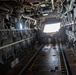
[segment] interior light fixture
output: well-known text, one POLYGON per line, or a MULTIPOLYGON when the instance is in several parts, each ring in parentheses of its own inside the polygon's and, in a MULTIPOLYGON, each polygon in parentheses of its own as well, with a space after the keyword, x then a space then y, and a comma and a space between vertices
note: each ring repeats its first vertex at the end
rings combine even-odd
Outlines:
POLYGON ((42 3, 41 7, 45 7, 47 5, 43 4, 42 3))
POLYGON ((43 16, 47 16, 49 14, 43 14, 43 16))
POLYGON ((22 29, 22 24, 20 22, 20 29, 22 29))

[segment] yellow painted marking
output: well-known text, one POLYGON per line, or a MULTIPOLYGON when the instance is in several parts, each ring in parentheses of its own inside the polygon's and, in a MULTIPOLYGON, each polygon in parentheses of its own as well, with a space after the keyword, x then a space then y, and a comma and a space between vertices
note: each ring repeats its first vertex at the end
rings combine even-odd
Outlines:
POLYGON ((51 71, 49 70, 39 70, 40 72, 43 71, 51 71))
POLYGON ((61 72, 61 67, 60 58, 60 54, 57 55, 59 55, 58 58, 58 63, 59 69, 61 72))
MULTIPOLYGON (((32 66, 47 66, 47 64, 35 64, 32 66)), ((51 63, 50 66, 52 65, 51 63)))
POLYGON ((37 59, 37 56, 35 60, 29 69, 30 71, 31 69, 32 68, 34 64, 37 59))
POLYGON ((76 66, 76 64, 69 64, 72 66, 76 66))

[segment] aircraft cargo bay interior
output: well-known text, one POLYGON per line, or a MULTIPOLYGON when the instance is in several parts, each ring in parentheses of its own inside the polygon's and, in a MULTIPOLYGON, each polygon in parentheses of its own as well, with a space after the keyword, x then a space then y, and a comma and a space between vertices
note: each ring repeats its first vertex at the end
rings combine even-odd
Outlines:
POLYGON ((0 75, 76 75, 76 0, 0 0, 0 75))

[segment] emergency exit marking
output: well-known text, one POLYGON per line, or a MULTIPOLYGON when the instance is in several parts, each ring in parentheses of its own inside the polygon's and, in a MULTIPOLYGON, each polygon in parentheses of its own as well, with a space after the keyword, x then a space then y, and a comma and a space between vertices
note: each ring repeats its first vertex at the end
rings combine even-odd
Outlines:
POLYGON ((11 66, 12 68, 17 64, 19 63, 19 59, 17 57, 15 60, 11 62, 11 66))

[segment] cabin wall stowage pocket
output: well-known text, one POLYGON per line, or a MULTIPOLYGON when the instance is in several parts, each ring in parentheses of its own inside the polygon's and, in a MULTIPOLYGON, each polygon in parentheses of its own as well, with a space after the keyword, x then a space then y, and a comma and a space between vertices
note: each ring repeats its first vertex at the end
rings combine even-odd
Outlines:
POLYGON ((0 34, 1 46, 2 46, 12 43, 13 41, 11 32, 7 30, 0 30, 0 34), (10 36, 10 34, 11 34, 11 35, 10 36))
POLYGON ((24 51, 27 47, 26 41, 24 41, 22 42, 21 43, 22 48, 24 51))
POLYGON ((10 47, 7 47, 3 49, 2 50, 2 58, 4 62, 8 60, 9 59, 13 58, 14 56, 14 47, 12 46, 8 46, 10 47))
POLYGON ((14 51, 15 55, 18 55, 22 50, 20 44, 20 43, 16 44, 14 46, 14 51))
POLYGON ((21 38, 19 30, 14 30, 12 31, 13 37, 13 42, 15 42, 21 40, 21 38))

